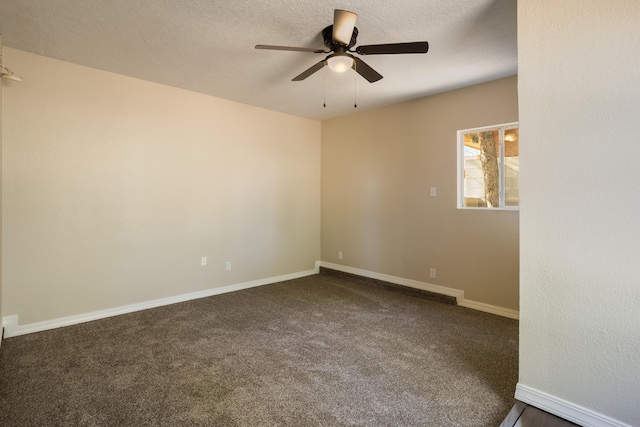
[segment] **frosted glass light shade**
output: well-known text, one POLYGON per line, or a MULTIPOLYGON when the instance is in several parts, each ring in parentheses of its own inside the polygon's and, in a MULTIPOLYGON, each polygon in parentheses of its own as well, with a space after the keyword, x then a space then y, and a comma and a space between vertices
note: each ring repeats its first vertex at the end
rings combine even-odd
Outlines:
POLYGON ((346 71, 351 68, 353 64, 353 60, 351 57, 344 55, 334 56, 330 57, 327 61, 330 69, 335 72, 342 73, 346 71))

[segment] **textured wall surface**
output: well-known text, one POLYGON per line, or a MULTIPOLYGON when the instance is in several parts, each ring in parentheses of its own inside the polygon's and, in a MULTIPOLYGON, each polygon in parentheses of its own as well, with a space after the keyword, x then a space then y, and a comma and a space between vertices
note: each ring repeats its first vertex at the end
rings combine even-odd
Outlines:
POLYGON ((640 5, 637 1, 525 0, 519 2, 519 85, 521 156, 521 291, 520 384, 633 426, 640 425, 640 362, 640 228, 637 221, 640 208, 640 184, 638 162, 640 155, 640 29, 640 5))
POLYGON ((517 121, 517 77, 509 77, 484 84, 323 122, 322 127, 322 260, 375 272, 463 290, 467 299, 518 311, 518 211, 459 210, 456 206, 457 130, 517 121), (437 269, 437 279, 428 278, 431 266, 437 269), (430 198, 429 192, 431 186, 437 187, 437 198, 430 198), (343 252, 343 260, 337 258, 338 250, 343 252))
POLYGON ((3 255, 3 316, 19 315, 21 324, 47 320, 312 269, 320 255, 320 123, 34 55, 5 47, 5 59, 23 76, 23 83, 4 88, 3 255), (201 256, 208 256, 208 266, 200 267, 201 256), (232 271, 225 272, 226 260, 232 261, 232 271))

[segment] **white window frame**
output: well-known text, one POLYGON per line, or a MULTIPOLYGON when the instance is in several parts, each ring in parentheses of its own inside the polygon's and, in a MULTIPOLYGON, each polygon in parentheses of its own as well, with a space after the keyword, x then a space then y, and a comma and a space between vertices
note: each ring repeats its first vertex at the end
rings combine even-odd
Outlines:
POLYGON ((519 122, 512 122, 503 124, 466 129, 457 131, 457 208, 468 210, 487 210, 492 211, 511 210, 518 211, 520 206, 505 206, 505 198, 504 189, 505 185, 504 162, 504 139, 505 131, 510 129, 519 128, 519 122), (499 134, 499 199, 500 207, 470 207, 464 206, 464 135, 468 133, 484 132, 490 130, 498 130, 499 134))

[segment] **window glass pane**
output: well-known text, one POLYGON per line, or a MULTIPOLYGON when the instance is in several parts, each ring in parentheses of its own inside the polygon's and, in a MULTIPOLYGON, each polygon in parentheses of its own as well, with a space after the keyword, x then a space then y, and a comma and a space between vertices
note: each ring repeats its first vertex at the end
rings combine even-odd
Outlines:
POLYGON ((499 168, 498 164, 499 152, 499 139, 497 129, 479 132, 464 133, 464 196, 463 207, 499 207, 499 168))
POLYGON ((504 161, 505 187, 505 206, 519 206, 519 153, 518 128, 505 130, 504 143, 504 153, 505 157, 504 161))

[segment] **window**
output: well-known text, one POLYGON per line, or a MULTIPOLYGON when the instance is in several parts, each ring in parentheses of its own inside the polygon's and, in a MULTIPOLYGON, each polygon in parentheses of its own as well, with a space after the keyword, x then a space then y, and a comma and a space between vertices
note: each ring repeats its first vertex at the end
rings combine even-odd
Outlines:
POLYGON ((506 124, 458 131, 458 208, 490 208, 517 209, 519 202, 519 154, 518 123, 506 124))

